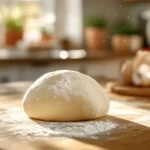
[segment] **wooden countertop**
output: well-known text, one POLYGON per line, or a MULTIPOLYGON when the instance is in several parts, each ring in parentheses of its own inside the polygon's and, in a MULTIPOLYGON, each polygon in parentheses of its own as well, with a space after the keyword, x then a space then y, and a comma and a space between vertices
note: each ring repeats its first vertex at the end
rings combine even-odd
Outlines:
POLYGON ((117 59, 121 59, 133 57, 136 54, 132 52, 118 54, 114 52, 100 52, 93 54, 87 54, 86 56, 77 58, 73 58, 61 59, 59 56, 58 51, 57 54, 54 58, 53 53, 49 51, 39 52, 28 52, 24 53, 19 51, 13 51, 9 52, 5 51, 0 51, 0 65, 7 64, 22 64, 43 63, 73 63, 78 61, 79 62, 103 61, 107 61, 117 59))
MULTIPOLYGON (((110 98, 111 102, 110 110, 107 116, 95 121, 90 122, 70 123, 69 130, 72 135, 72 139, 63 133, 64 132, 63 127, 65 123, 55 123, 56 128, 55 126, 52 130, 49 125, 53 123, 48 123, 44 125, 40 122, 35 120, 25 119, 25 115, 21 107, 22 97, 24 95, 16 91, 23 92, 31 83, 21 83, 19 84, 15 83, 3 87, 3 90, 9 88, 9 90, 13 89, 15 93, 9 92, 0 96, 0 149, 9 150, 7 149, 20 150, 84 150, 136 150, 149 150, 150 148, 150 98, 141 98, 125 96, 121 96, 111 93, 107 91, 110 98), (93 133, 85 138, 83 137, 78 137, 78 134, 83 135, 86 133, 93 133), (76 124, 75 129, 73 134, 72 132, 72 128, 76 124), (88 131, 82 129, 82 127, 89 129, 88 131), (54 136, 54 131, 57 136, 54 136), (63 137, 58 136, 60 135, 64 135, 63 137), (50 137, 52 133, 53 137, 50 137), (57 133, 58 129, 60 129, 57 133), (62 133, 60 134, 60 130, 62 133)), ((101 84, 105 87, 105 82, 101 84)), ((67 132, 68 126, 65 131, 67 132)))

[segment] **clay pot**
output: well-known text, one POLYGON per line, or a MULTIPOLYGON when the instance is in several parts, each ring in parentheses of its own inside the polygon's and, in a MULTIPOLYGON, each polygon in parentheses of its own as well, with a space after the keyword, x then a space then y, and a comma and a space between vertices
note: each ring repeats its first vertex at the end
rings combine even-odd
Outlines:
POLYGON ((114 51, 118 53, 123 53, 129 51, 130 45, 130 36, 126 35, 113 35, 112 38, 112 46, 114 51))
POLYGON ((85 34, 85 40, 88 50, 93 51, 99 51, 104 49, 106 45, 106 33, 107 33, 105 28, 98 28, 88 27, 87 29, 86 27, 85 34))
POLYGON ((42 34, 42 41, 48 41, 52 40, 53 36, 50 34, 42 34))
POLYGON ((133 52, 135 52, 143 47, 144 41, 143 37, 140 35, 132 35, 130 38, 130 50, 133 52))
POLYGON ((5 36, 5 40, 4 41, 5 45, 9 46, 13 46, 16 45, 16 44, 18 41, 23 39, 23 30, 12 30, 6 29, 5 36))
POLYGON ((130 51, 135 52, 140 49, 142 48, 143 44, 143 38, 139 35, 113 35, 112 40, 112 46, 115 51, 115 52, 120 53, 128 52, 130 51))
POLYGON ((122 80, 125 86, 126 85, 131 85, 132 84, 132 80, 133 66, 133 60, 127 60, 127 62, 126 60, 122 66, 121 70, 122 76, 122 80))

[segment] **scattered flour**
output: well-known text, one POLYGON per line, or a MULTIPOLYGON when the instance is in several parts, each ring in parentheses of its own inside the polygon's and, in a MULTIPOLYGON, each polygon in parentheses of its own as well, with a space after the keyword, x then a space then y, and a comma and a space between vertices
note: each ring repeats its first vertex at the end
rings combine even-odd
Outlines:
POLYGON ((111 103, 110 112, 109 110, 110 117, 108 116, 96 121, 92 121, 72 122, 49 122, 33 120, 29 119, 24 112, 21 107, 12 108, 3 108, 0 112, 0 126, 1 130, 0 131, 0 135, 3 134, 8 134, 13 136, 22 137, 34 138, 39 137, 60 137, 81 138, 91 138, 95 139, 111 135, 113 133, 120 132, 119 130, 126 132, 127 127, 128 128, 133 128, 134 125, 135 127, 135 123, 131 122, 127 123, 122 123, 118 121, 112 116, 119 116, 117 115, 126 116, 140 116, 135 118, 134 122, 139 123, 145 123, 145 119, 148 123, 150 120, 149 114, 145 115, 147 111, 141 110, 135 111, 135 108, 128 106, 127 105, 125 110, 124 108, 124 104, 113 101, 113 103, 111 103), (142 116, 139 114, 143 114, 142 116))
MULTIPOLYGON (((57 136, 61 137, 65 137, 84 138, 96 138, 104 134, 109 135, 111 131, 112 131, 118 127, 118 124, 107 119, 103 119, 99 121, 93 121, 73 122, 53 122, 37 121, 29 119, 26 115, 21 108, 16 108, 12 109, 9 109, 1 112, 0 125, 0 127, 6 127, 8 126, 7 130, 7 134, 9 134, 13 136, 25 137, 29 137, 29 138, 45 136, 45 137, 49 136, 50 137, 57 137, 57 136)), ((0 131, 0 134, 3 134, 4 131, 0 131)), ((6 129, 5 132, 6 134, 6 129)))

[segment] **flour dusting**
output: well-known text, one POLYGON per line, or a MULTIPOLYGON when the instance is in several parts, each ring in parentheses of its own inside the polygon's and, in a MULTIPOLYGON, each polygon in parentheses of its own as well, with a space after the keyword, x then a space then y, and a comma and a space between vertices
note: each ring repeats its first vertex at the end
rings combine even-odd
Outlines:
POLYGON ((127 105, 125 110, 123 109, 125 104, 120 103, 112 101, 114 102, 112 103, 109 111, 108 116, 107 116, 95 121, 91 121, 71 122, 49 122, 33 120, 29 119, 26 115, 21 107, 11 108, 1 108, 0 115, 0 129, 5 128, 5 130, 0 130, 0 135, 4 134, 8 134, 13 136, 22 137, 34 138, 39 137, 60 137, 81 138, 90 138, 94 139, 101 138, 107 137, 106 138, 110 137, 114 133, 120 132, 125 134, 127 130, 127 128, 130 129, 138 125, 133 122, 126 121, 120 122, 120 119, 113 116, 118 116, 118 113, 120 116, 120 114, 125 117, 129 114, 133 116, 140 116, 137 118, 133 120, 137 123, 139 123, 144 124, 145 120, 149 123, 150 119, 149 114, 145 115, 147 111, 141 110, 138 109, 138 113, 135 113, 135 111, 133 111, 133 107, 128 106, 127 105), (140 114, 145 114, 141 116, 140 114))
MULTIPOLYGON (((29 138, 45 136, 45 137, 49 136, 50 137, 66 137, 85 138, 95 138, 101 135, 107 134, 105 135, 107 135, 115 129, 117 128, 118 124, 107 119, 103 119, 98 121, 93 121, 73 122, 53 122, 37 121, 29 119, 26 115, 21 108, 16 108, 12 109, 9 109, 2 112, 1 113, 0 123, 0 127, 12 126, 7 130, 7 134, 11 134, 12 136, 29 137, 29 138)), ((0 134, 3 134, 3 131, 0 131, 0 134)))

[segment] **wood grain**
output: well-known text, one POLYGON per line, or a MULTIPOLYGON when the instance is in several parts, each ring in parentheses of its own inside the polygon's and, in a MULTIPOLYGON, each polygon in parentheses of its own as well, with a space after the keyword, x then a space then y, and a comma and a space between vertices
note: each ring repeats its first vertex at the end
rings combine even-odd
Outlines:
POLYGON ((122 83, 112 82, 111 84, 111 82, 107 85, 111 88, 109 89, 113 91, 112 92, 119 94, 125 95, 128 96, 135 96, 146 97, 150 97, 150 87, 143 87, 131 86, 123 85, 122 83))
MULTIPOLYGON (((6 133, 15 126, 16 127, 21 125, 26 127, 26 124, 14 124, 12 123, 4 127, 0 126, 0 132, 4 134, 1 134, 0 135, 0 148, 3 150, 9 150, 7 149, 14 150, 128 150, 149 150, 150 148, 150 107, 149 98, 132 97, 128 96, 123 96, 108 92, 109 96, 111 100, 110 110, 107 116, 102 118, 96 121, 104 121, 115 122, 118 126, 110 131, 107 131, 103 133, 97 133, 97 138, 93 139, 91 137, 87 138, 78 138, 72 137, 74 138, 62 137, 41 137, 40 135, 32 138, 13 136, 10 134, 5 134, 6 133)), ((15 95, 6 95, 0 96, 0 112, 1 118, 7 110, 5 109, 10 109, 16 107, 21 107, 22 98, 23 94, 17 94, 19 95, 13 94, 15 95)), ((2 118, 5 119, 7 118, 2 118)))

